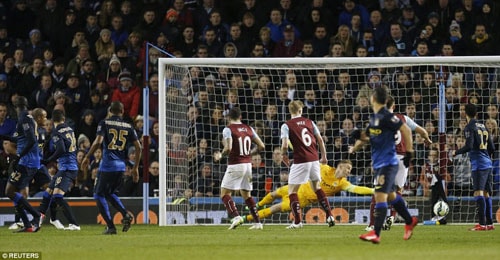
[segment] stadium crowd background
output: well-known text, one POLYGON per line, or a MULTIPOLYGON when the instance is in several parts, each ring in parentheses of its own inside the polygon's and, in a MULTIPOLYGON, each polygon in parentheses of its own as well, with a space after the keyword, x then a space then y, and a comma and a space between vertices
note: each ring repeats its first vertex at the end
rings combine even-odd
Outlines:
MULTIPOLYGON (((211 0, 151 0, 147 1, 93 0, 58 1, 54 0, 2 0, 0 7, 0 134, 12 134, 17 116, 11 102, 16 95, 28 97, 30 108, 42 107, 51 115, 53 108, 64 109, 69 123, 78 135, 79 161, 94 139, 97 123, 106 116, 107 107, 112 100, 124 102, 126 119, 133 123, 140 135, 144 120, 151 120, 150 165, 142 167, 143 173, 151 176, 150 196, 158 187, 158 90, 157 59, 164 54, 153 47, 149 53, 149 71, 145 71, 145 41, 177 57, 389 57, 450 55, 496 55, 500 52, 497 29, 500 7, 497 2, 486 0, 349 0, 335 1, 313 0, 249 0, 233 1, 211 0), (151 90, 149 116, 142 113, 142 89, 147 83, 151 90), (145 82, 146 72, 150 82, 145 82)), ((247 122, 255 128, 268 146, 267 152, 252 158, 256 190, 253 195, 261 197, 268 191, 286 183, 287 169, 282 163, 279 148, 279 128, 287 116, 286 104, 293 99, 301 99, 306 105, 306 115, 317 121, 328 146, 330 165, 348 157, 347 146, 354 144, 369 111, 368 94, 372 87, 387 86, 400 105, 398 111, 405 113, 428 130, 433 138, 437 138, 437 84, 446 83, 447 119, 447 153, 455 148, 464 125, 463 103, 474 102, 481 106, 481 116, 486 122, 498 148, 500 132, 498 124, 499 116, 500 90, 496 87, 495 69, 450 69, 442 76, 432 67, 419 66, 390 69, 325 71, 315 70, 307 75, 299 71, 290 72, 221 69, 210 71, 195 67, 191 68, 191 81, 167 82, 169 97, 186 96, 187 121, 193 130, 186 140, 183 134, 173 131, 169 137, 169 162, 189 165, 189 176, 178 175, 169 191, 170 196, 217 196, 225 160, 214 160, 214 155, 220 148, 219 138, 224 126, 224 112, 234 106, 241 106, 247 122)), ((425 146, 419 137, 415 136, 417 156, 411 171, 406 195, 428 196, 429 175, 436 169, 432 164, 437 146, 425 146)), ((446 172, 441 172, 451 194, 469 195, 468 175, 450 159, 446 172)), ((99 157, 97 153, 87 175, 82 169, 68 196, 91 196, 99 157)), ((352 183, 370 185, 369 159, 367 152, 356 155, 352 183)), ((119 195, 124 196, 141 196, 143 185, 133 183, 126 173, 119 195)), ((7 169, 2 167, 0 187, 7 181, 7 169)), ((48 165, 51 174, 57 169, 54 162, 48 165)), ((7 155, 2 151, 0 163, 4 162, 7 155)), ((32 194, 40 191, 34 186, 32 194)), ((50 131, 50 120, 45 126, 50 131)))

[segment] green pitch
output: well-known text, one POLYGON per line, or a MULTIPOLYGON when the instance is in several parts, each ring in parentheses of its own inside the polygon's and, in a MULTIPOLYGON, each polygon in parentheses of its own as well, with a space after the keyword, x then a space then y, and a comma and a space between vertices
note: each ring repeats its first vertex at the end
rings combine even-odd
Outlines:
POLYGON ((40 232, 14 234, 5 227, 0 227, 0 252, 41 252, 43 259, 89 259, 93 260, 104 259, 200 259, 204 260, 215 259, 361 259, 488 259, 496 259, 500 254, 499 239, 500 227, 493 231, 472 232, 467 230, 469 226, 448 225, 444 226, 417 226, 413 238, 408 241, 403 241, 403 226, 398 225, 382 233, 381 244, 377 245, 359 240, 358 236, 363 233, 364 226, 354 225, 338 225, 331 228, 321 225, 306 225, 300 230, 286 230, 284 225, 265 225, 263 230, 248 230, 249 224, 241 226, 234 230, 227 230, 228 225, 214 226, 188 226, 166 227, 135 225, 126 233, 122 233, 120 224, 118 235, 108 236, 101 235, 104 226, 92 225, 83 225, 81 231, 58 231, 49 224, 44 226, 40 232))

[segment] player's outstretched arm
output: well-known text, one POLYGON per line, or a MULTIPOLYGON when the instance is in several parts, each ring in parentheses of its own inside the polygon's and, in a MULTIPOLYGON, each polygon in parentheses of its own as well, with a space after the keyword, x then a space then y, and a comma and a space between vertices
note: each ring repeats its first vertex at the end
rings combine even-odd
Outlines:
POLYGON ((82 163, 82 168, 85 169, 87 168, 90 162, 89 157, 94 154, 98 147, 100 147, 104 139, 105 138, 101 135, 97 135, 94 141, 86 155, 84 157, 82 163))
POLYGON ((345 191, 362 195, 370 195, 374 194, 374 188, 370 188, 365 186, 359 186, 351 184, 350 185, 346 187, 345 191))
POLYGON ((369 142, 369 138, 366 134, 366 132, 362 131, 360 137, 360 139, 356 140, 354 146, 350 146, 348 152, 350 153, 354 153, 363 147, 369 142))

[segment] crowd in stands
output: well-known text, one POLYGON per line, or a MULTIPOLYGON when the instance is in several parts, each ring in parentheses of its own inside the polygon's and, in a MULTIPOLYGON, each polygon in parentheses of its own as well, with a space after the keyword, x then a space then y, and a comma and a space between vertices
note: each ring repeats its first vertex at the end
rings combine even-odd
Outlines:
MULTIPOLYGON (((158 89, 158 58, 167 56, 208 58, 217 57, 377 57, 495 55, 499 53, 500 36, 495 29, 500 6, 492 0, 347 0, 337 1, 315 0, 247 0, 235 1, 213 0, 148 0, 141 1, 119 0, 0 0, 0 134, 10 134, 17 116, 11 102, 18 94, 28 98, 30 109, 42 107, 50 114, 56 108, 66 111, 68 123, 78 135, 79 161, 94 139, 97 122, 105 118, 109 102, 117 100, 124 104, 126 118, 141 135, 144 119, 151 122, 150 164, 142 167, 143 173, 151 176, 150 196, 158 186, 158 89), (142 109, 142 89, 145 85, 151 89, 149 115, 144 115, 142 109), (146 58, 146 41, 158 47, 149 50, 146 58)), ((416 66, 391 69, 295 71, 208 69, 191 67, 189 76, 177 81, 167 69, 167 96, 184 96, 189 101, 186 119, 195 130, 187 141, 181 133, 172 132, 169 137, 169 162, 189 165, 190 175, 175 177, 175 187, 169 187, 170 196, 216 196, 226 161, 214 157, 220 147, 219 138, 225 123, 225 111, 236 105, 241 107, 247 120, 265 140, 267 152, 252 158, 258 197, 286 182, 287 168, 282 165, 279 144, 279 127, 287 118, 287 103, 298 98, 306 104, 305 114, 316 121, 328 145, 332 164, 346 158, 347 146, 354 143, 367 118, 369 111, 369 93, 373 87, 387 87, 400 105, 398 111, 407 114, 437 138, 437 84, 446 84, 447 119, 448 137, 446 151, 450 152, 460 140, 464 122, 463 105, 469 102, 481 105, 481 115, 499 145, 499 106, 500 90, 496 87, 494 69, 449 69, 442 75, 432 67, 416 66)), ((433 151, 439 146, 425 147, 417 134, 415 138, 417 155, 408 184, 408 195, 425 195, 433 165, 433 151)), ((97 167, 103 151, 98 150, 87 174, 82 170, 73 188, 66 196, 91 196, 97 167)), ((371 184, 368 152, 356 155, 353 183, 371 184)), ((470 177, 453 174, 468 166, 454 164, 451 157, 448 171, 443 173, 451 193, 456 192, 470 177)), ((120 196, 137 196, 142 194, 142 185, 133 183, 126 173, 120 196)), ((54 172, 58 165, 51 163, 48 168, 54 172)))

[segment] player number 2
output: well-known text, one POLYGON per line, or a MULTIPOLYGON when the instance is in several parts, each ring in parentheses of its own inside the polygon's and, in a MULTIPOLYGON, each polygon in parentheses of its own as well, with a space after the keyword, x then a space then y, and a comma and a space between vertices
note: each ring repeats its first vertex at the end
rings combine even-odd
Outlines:
POLYGON ((307 129, 305 128, 303 129, 302 129, 301 133, 301 137, 302 141, 304 144, 304 145, 308 147, 309 146, 312 144, 312 138, 307 129))
POLYGON ((251 140, 249 136, 244 136, 246 137, 239 137, 238 139, 240 151, 240 156, 247 155, 251 154, 250 153, 251 147, 251 140))

